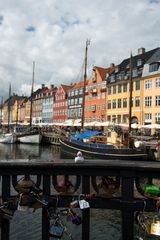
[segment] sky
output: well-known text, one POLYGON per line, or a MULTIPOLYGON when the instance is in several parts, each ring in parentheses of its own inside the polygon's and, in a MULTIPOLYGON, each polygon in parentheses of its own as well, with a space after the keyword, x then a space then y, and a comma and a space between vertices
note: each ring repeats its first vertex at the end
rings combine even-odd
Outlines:
POLYGON ((160 46, 160 32, 159 28, 160 24, 160 0, 80 0, 6 0, 0 2, 0 98, 7 99, 9 86, 11 82, 12 93, 29 96, 31 91, 33 62, 35 61, 35 78, 34 91, 43 84, 49 87, 52 83, 56 86, 63 84, 69 85, 83 79, 82 70, 83 69, 86 39, 90 39, 90 44, 88 47, 88 57, 87 74, 90 75, 93 66, 109 67, 111 63, 119 64, 124 59, 129 57, 131 52, 136 56, 138 48, 144 47, 148 51, 160 46))

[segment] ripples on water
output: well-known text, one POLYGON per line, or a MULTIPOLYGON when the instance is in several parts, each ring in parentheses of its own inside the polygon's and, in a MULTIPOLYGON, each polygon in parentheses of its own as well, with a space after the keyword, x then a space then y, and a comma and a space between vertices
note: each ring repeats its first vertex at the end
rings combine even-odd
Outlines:
MULTIPOLYGON (((25 159, 47 161, 63 161, 63 159, 60 159, 60 151, 59 147, 56 147, 52 145, 47 145, 43 146, 39 145, 19 144, 0 144, 0 160, 12 160, 25 159)), ((120 228, 121 224, 120 219, 120 211, 111 210, 91 209, 90 212, 91 217, 90 222, 91 229, 90 238, 92 240, 120 240, 120 228)), ((27 213, 16 211, 12 220, 11 221, 11 240, 41 240, 41 208, 34 213, 27 213)), ((72 233, 75 240, 81 240, 81 226, 76 226, 68 222, 67 223, 72 233)), ((82 213, 78 210, 80 215, 82 213)))

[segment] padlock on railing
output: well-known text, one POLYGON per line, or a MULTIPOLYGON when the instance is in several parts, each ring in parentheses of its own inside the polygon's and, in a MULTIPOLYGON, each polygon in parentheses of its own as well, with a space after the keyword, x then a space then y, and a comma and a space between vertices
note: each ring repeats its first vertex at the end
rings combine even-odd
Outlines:
POLYGON ((17 207, 17 205, 14 200, 10 200, 10 201, 3 202, 1 198, 0 203, 0 217, 3 218, 8 219, 8 220, 12 219, 13 216, 15 211, 16 211, 17 207))
POLYGON ((63 235, 64 229, 63 225, 62 227, 58 221, 55 221, 55 223, 51 224, 49 228, 49 236, 52 237, 57 238, 61 238, 63 235))
POLYGON ((69 211, 69 215, 70 213, 72 223, 78 226, 79 225, 82 223, 82 220, 80 216, 78 216, 76 212, 74 212, 71 208, 69 211))
POLYGON ((21 179, 17 182, 17 184, 15 188, 19 193, 24 193, 26 194, 32 191, 33 192, 37 194, 41 193, 43 191, 29 178, 31 177, 25 177, 21 179))
POLYGON ((79 197, 79 206, 81 210, 85 209, 90 208, 89 202, 84 199, 85 197, 85 195, 84 194, 80 194, 79 197))
POLYGON ((160 215, 159 214, 157 215, 153 218, 153 222, 151 224, 150 229, 150 233, 151 235, 160 236, 160 215))
MULTIPOLYGON (((25 198, 23 194, 21 193, 19 197, 18 202, 17 210, 25 212, 29 210, 29 205, 28 207, 26 200, 24 203, 25 198)), ((25 195, 26 197, 28 196, 26 195, 25 195)))

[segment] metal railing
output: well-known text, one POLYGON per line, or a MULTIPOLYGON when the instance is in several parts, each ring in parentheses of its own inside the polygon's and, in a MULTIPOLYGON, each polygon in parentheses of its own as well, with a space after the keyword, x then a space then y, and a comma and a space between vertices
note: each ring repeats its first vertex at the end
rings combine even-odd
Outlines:
MULTIPOLYGON (((0 164, 1 188, 2 192, 1 196, 4 201, 16 197, 11 195, 11 189, 16 187, 17 176, 21 175, 28 176, 30 175, 35 176, 37 186, 41 186, 43 195, 47 196, 52 199, 58 196, 59 200, 58 205, 59 208, 69 206, 74 196, 75 199, 80 196, 76 192, 86 195, 86 194, 95 193, 95 196, 89 200, 90 207, 82 211, 82 240, 90 240, 90 208, 103 209, 113 209, 120 210, 122 218, 121 232, 123 240, 130 240, 134 239, 135 212, 140 211, 144 208, 144 198, 146 205, 145 211, 156 211, 156 202, 155 198, 145 197, 142 190, 139 179, 147 179, 160 178, 160 163, 156 162, 141 162, 110 160, 103 161, 101 160, 86 161, 83 163, 75 163, 69 160, 63 163, 49 162, 20 161, 16 161, 1 161, 0 164), (116 196, 111 194, 106 197, 102 196, 99 191, 99 187, 97 177, 99 176, 110 176, 114 177, 120 181, 120 185, 116 196), (58 182, 57 176, 61 175, 66 177, 64 178, 69 180, 71 175, 74 180, 74 191, 66 194, 65 193, 61 194, 57 192, 55 187, 58 182), (51 191, 52 187, 55 191, 51 191), (135 194, 136 191, 139 194, 135 194)), ((42 233, 41 235, 43 240, 48 240, 49 222, 46 209, 42 207, 42 233)), ((9 234, 10 222, 8 219, 2 218, 1 225, 1 240, 9 240, 10 238, 9 234)))

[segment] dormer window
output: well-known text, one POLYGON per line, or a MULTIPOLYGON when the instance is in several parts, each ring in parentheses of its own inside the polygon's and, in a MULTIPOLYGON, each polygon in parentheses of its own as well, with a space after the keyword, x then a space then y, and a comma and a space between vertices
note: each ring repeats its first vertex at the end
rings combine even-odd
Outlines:
POLYGON ((154 62, 156 63, 151 63, 149 66, 149 72, 153 72, 158 70, 159 64, 158 62, 154 62))
POLYGON ((92 81, 95 82, 96 80, 96 73, 95 69, 93 69, 92 74, 92 81))
POLYGON ((142 59, 138 59, 137 62, 137 66, 141 66, 143 62, 142 63, 142 59))

